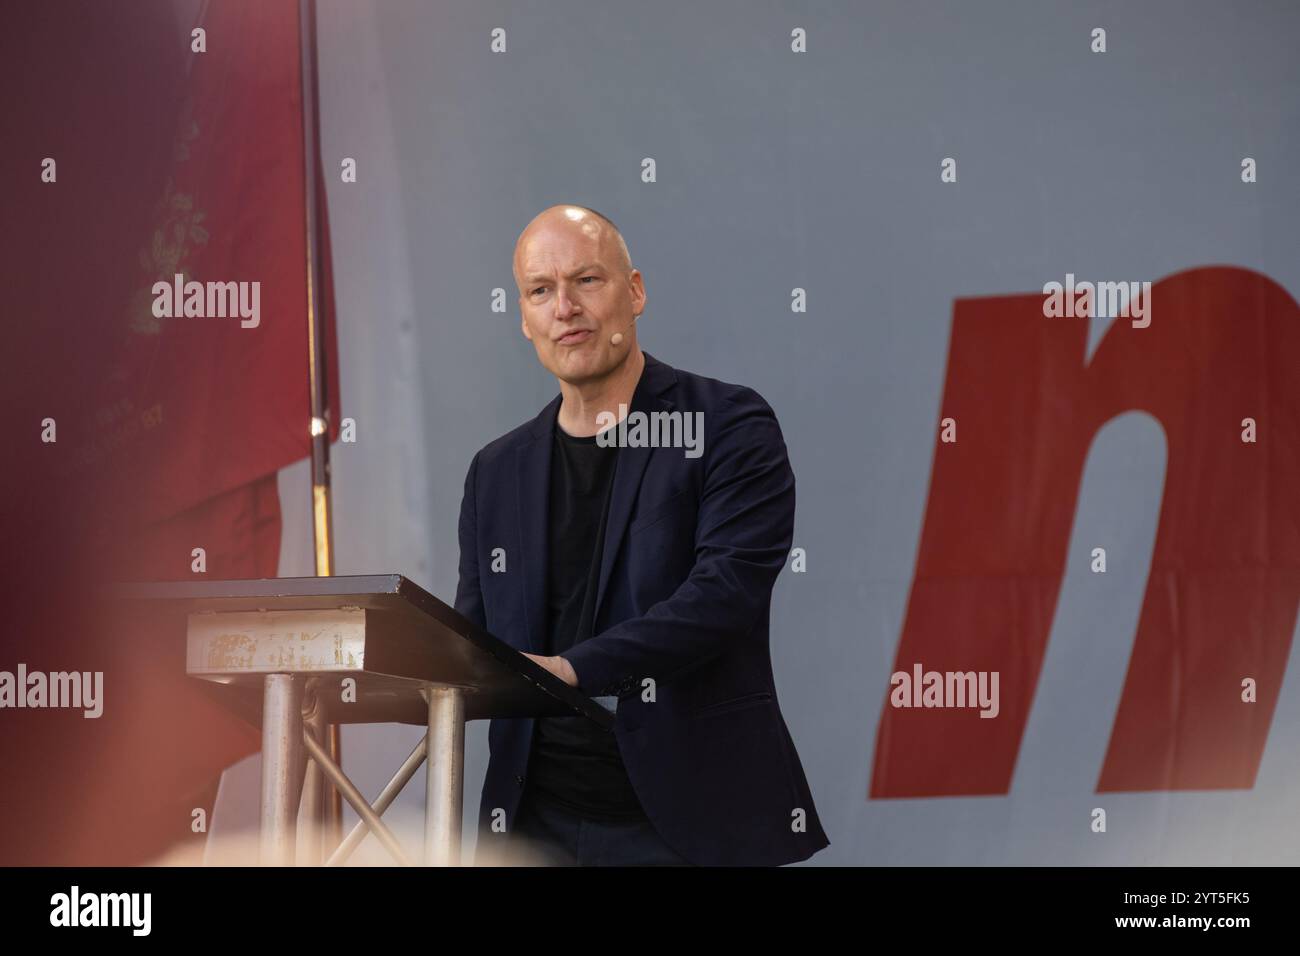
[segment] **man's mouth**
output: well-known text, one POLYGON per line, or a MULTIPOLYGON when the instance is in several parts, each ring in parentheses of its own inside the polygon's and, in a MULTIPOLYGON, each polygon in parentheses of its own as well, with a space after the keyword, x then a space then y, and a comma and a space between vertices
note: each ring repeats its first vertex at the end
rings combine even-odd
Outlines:
POLYGON ((584 329, 570 331, 556 340, 558 345, 575 345, 587 340, 592 334, 591 330, 584 329))

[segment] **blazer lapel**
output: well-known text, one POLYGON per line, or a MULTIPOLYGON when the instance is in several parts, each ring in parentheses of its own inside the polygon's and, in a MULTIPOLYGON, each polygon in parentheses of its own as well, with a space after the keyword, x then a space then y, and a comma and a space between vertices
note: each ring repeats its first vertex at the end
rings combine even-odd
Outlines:
MULTIPOLYGON (((621 546, 639 490, 642 478, 653 453, 659 449, 648 447, 620 447, 617 453, 611 498, 595 606, 595 616, 598 617, 608 586, 615 558, 621 546)), ((629 414, 639 411, 648 415, 654 412, 671 410, 674 406, 659 396, 677 381, 673 369, 645 353, 646 363, 629 407, 629 414)))
POLYGON ((522 573, 527 650, 537 654, 543 653, 546 645, 546 593, 549 571, 548 526, 550 472, 554 425, 562 397, 558 395, 535 419, 526 441, 516 449, 516 467, 518 525, 522 552, 517 558, 518 573, 522 573))

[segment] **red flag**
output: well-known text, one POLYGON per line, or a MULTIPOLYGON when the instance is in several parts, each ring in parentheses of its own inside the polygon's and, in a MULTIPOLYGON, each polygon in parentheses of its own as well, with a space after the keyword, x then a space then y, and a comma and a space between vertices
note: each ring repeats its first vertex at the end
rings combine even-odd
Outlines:
MULTIPOLYGON (((298 4, 289 0, 225 0, 201 7, 199 23, 179 23, 171 2, 33 4, 8 19, 1 59, 15 106, 4 115, 5 261, 13 270, 5 328, 16 368, 4 383, 17 432, 13 467, 2 471, 9 548, 3 570, 13 606, 0 669, 104 671, 104 715, 29 710, 7 713, 1 738, 0 862, 115 863, 148 858, 190 829, 191 813, 224 766, 257 748, 257 734, 184 675, 183 622, 160 628, 110 619, 90 597, 105 581, 275 576, 280 550, 276 470, 310 453, 304 161, 298 4), (180 303, 164 301, 159 283, 183 290, 180 303)), ((330 440, 338 436, 338 395, 326 241, 322 242, 322 289, 330 440)))

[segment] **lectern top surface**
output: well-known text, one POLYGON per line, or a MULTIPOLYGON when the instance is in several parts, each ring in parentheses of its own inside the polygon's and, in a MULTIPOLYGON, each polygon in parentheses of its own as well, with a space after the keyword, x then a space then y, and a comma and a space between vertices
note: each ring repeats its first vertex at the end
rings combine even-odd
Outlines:
POLYGON ((609 729, 614 724, 611 711, 531 661, 513 647, 479 627, 401 574, 376 575, 119 583, 111 588, 111 597, 156 602, 193 614, 337 609, 354 608, 377 612, 376 623, 368 623, 364 672, 378 678, 418 681, 443 680, 468 687, 467 718, 584 714, 609 729))

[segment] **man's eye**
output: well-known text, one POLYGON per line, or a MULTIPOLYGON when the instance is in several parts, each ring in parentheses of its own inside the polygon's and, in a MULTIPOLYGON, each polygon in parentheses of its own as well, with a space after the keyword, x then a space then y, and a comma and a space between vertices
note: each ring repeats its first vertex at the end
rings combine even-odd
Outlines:
POLYGON ((544 291, 544 287, 537 287, 530 292, 533 295, 539 294, 537 293, 544 291))
POLYGON ((586 282, 588 280, 596 281, 599 277, 591 276, 584 276, 580 281, 586 282))

